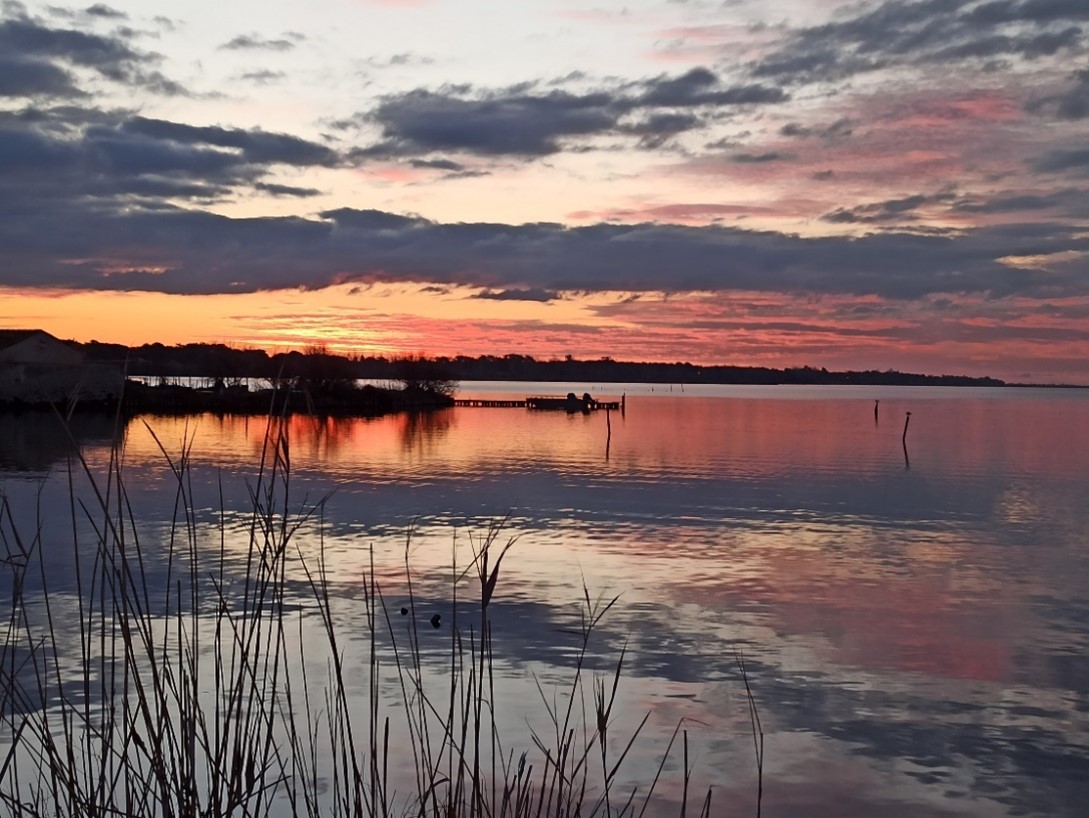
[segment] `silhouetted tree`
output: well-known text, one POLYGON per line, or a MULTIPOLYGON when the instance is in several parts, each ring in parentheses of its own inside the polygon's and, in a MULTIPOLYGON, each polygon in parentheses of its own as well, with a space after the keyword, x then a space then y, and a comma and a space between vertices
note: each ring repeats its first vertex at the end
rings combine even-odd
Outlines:
POLYGON ((396 360, 394 369, 395 377, 405 391, 427 392, 451 398, 458 388, 458 382, 451 377, 447 364, 417 355, 403 357, 396 360))
POLYGON ((356 389, 356 377, 355 368, 351 361, 343 357, 331 354, 325 344, 315 344, 307 347, 302 354, 292 360, 296 388, 306 389, 313 395, 326 395, 343 394, 356 389))

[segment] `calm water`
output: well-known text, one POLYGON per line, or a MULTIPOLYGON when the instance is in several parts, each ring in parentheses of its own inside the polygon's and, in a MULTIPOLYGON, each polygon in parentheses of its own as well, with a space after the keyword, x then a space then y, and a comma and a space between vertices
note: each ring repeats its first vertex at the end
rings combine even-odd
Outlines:
MULTIPOLYGON (((464 565, 471 542, 498 521, 516 543, 503 565, 494 608, 497 661, 512 746, 530 748, 526 724, 545 726, 535 678, 547 689, 569 676, 584 585, 593 600, 621 596, 593 641, 597 666, 608 668, 627 644, 619 730, 652 713, 629 778, 648 776, 680 718, 689 722, 694 783, 715 787, 715 815, 754 815, 755 769, 746 703, 734 656, 742 650, 766 732, 764 815, 1082 816, 1089 805, 1089 391, 463 384, 462 396, 591 391, 598 398, 627 396, 627 412, 587 415, 462 407, 426 416, 355 420, 291 419, 292 499, 295 506, 328 497, 322 519, 299 535, 313 545, 322 531, 350 662, 365 668, 367 643, 360 600, 371 547, 387 598, 398 607, 407 592, 400 572, 408 530, 420 617, 450 612, 450 563, 464 565)), ((4 417, 0 449, 0 485, 22 526, 43 508, 43 552, 52 589, 74 591, 65 444, 48 418, 4 417)), ((189 437, 199 524, 212 527, 226 508, 225 547, 244 540, 247 496, 264 439, 264 420, 208 417, 146 419, 169 453, 189 437)), ((139 420, 125 430, 125 474, 154 575, 154 546, 173 518, 173 479, 147 427, 139 420)), ((107 461, 112 423, 83 419, 75 430, 94 469, 107 461)), ((437 657, 441 663, 443 632, 423 630, 437 657)))

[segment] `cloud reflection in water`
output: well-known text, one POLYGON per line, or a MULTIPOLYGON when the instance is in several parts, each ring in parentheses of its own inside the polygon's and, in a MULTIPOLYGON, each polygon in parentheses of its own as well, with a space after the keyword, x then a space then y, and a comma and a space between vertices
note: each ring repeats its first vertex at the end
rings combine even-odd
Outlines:
MULTIPOLYGON (((502 536, 519 538, 503 567, 494 609, 496 651, 510 703, 530 720, 541 718, 531 676, 557 683, 570 665, 584 582, 593 596, 622 596, 595 639, 593 665, 605 671, 625 643, 630 651, 625 703, 633 712, 653 711, 652 729, 666 737, 681 716, 707 725, 691 731, 700 772, 727 792, 719 803, 727 814, 750 815, 752 759, 733 651, 743 648, 768 732, 768 809, 809 814, 968 815, 1020 814, 1074 816, 1089 797, 1087 705, 1089 698, 1089 562, 1083 533, 1089 529, 1089 401, 1078 393, 1035 395, 901 389, 880 394, 883 419, 912 411, 910 471, 904 471, 897 423, 873 424, 873 395, 862 389, 844 399, 807 398, 661 396, 629 398, 626 416, 614 416, 609 459, 604 458, 604 417, 478 409, 364 420, 291 418, 294 509, 326 499, 321 522, 339 610, 353 644, 363 645, 361 586, 372 546, 386 597, 398 609, 406 592, 401 570, 408 529, 419 620, 441 612, 444 629, 456 619, 450 598, 450 559, 468 563, 471 543, 495 520, 505 518, 502 536)), ((252 478, 266 427, 261 419, 203 417, 195 420, 194 477, 202 525, 214 525, 223 480, 227 550, 246 541, 247 477, 252 478)), ((141 423, 126 428, 126 475, 149 542, 161 535, 173 511, 169 479, 161 455, 141 423)), ((184 437, 184 420, 157 417, 148 421, 168 447, 184 437)), ((28 499, 33 488, 22 470, 0 476, 5 492, 28 499)), ((43 496, 63 495, 62 454, 47 455, 55 462, 43 496)), ((73 582, 63 554, 48 558, 57 583, 73 582)), ((424 649, 440 667, 446 645, 437 632, 424 649)), ((102 437, 93 433, 82 444, 92 460, 101 460, 102 437)), ((300 548, 315 554, 318 534, 312 525, 301 532, 300 548)))

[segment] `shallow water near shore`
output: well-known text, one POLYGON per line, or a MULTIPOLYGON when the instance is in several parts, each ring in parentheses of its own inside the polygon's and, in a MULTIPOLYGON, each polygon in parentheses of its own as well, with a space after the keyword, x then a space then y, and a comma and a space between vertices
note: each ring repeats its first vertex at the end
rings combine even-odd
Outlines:
MULTIPOLYGON (((687 720, 694 787, 714 787, 713 815, 755 815, 756 773, 746 700, 735 657, 743 655, 765 730, 764 814, 920 816, 1082 815, 1089 793, 1089 390, 874 387, 686 387, 679 385, 467 384, 461 397, 585 392, 603 400, 626 396, 626 412, 569 414, 518 409, 461 408, 373 419, 289 418, 292 504, 326 500, 313 525, 299 531, 303 549, 323 542, 349 665, 366 667, 367 638, 361 599, 372 552, 385 597, 396 612, 408 597, 402 571, 407 540, 414 574, 417 618, 454 617, 450 579, 491 525, 516 542, 503 564, 491 612, 507 746, 531 749, 526 723, 541 729, 548 723, 537 687, 561 683, 570 669, 584 585, 593 600, 620 597, 594 638, 594 666, 606 672, 627 645, 617 731, 632 730, 647 711, 652 715, 635 749, 628 784, 651 776, 679 719, 687 720)), ((267 424, 259 417, 138 418, 124 429, 124 474, 153 577, 156 571, 154 545, 173 519, 173 479, 151 431, 170 453, 192 438, 191 471, 200 524, 213 529, 223 508, 227 561, 246 530, 247 486, 260 459, 267 424)), ((41 511, 46 572, 53 592, 75 591, 65 445, 44 417, 10 416, 0 446, 0 486, 24 527, 41 511)), ((112 424, 84 419, 72 428, 93 470, 107 463, 112 424)), ((423 648, 440 676, 449 632, 422 627, 423 648)))

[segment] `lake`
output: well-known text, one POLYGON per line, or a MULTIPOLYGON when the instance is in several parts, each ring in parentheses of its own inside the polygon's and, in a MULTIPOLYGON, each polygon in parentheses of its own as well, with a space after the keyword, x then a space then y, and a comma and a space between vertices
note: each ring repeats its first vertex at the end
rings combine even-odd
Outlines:
MULTIPOLYGON (((510 541, 491 604, 495 697, 507 748, 534 751, 530 730, 552 730, 546 704, 574 670, 585 609, 618 598, 591 634, 586 667, 606 679, 625 652, 611 730, 626 737, 650 714, 617 781, 646 788, 677 725, 687 730, 694 804, 713 787, 712 815, 756 815, 757 773, 748 697, 737 659, 742 658, 764 733, 763 815, 1082 816, 1089 801, 1089 390, 896 387, 804 387, 463 383, 459 397, 589 393, 602 400, 626 396, 625 412, 578 414, 473 407, 372 419, 290 418, 286 423, 291 476, 286 505, 293 513, 319 504, 295 535, 302 553, 323 555, 333 613, 356 705, 365 710, 370 645, 364 600, 374 576, 397 628, 414 616, 426 672, 440 680, 449 657, 450 625, 460 609, 451 587, 491 529, 499 546, 510 541), (403 572, 407 552, 413 580, 411 595, 403 572)), ((251 495, 267 437, 264 418, 141 417, 123 429, 123 479, 153 598, 170 594, 171 559, 156 550, 177 520, 175 479, 160 446, 174 458, 187 448, 192 513, 183 526, 195 552, 209 548, 223 577, 245 574, 251 495)), ((28 582, 31 595, 44 583, 67 607, 31 608, 31 625, 50 619, 59 645, 79 643, 78 598, 89 591, 90 558, 76 566, 72 541, 92 537, 94 514, 72 513, 69 498, 94 494, 78 472, 69 489, 69 446, 52 417, 5 415, 0 446, 0 488, 8 503, 0 523, 10 555, 14 531, 40 530, 41 577, 28 582)), ((108 473, 113 419, 76 417, 71 428, 92 474, 108 473)), ((676 814, 682 763, 675 748, 665 765, 653 811, 676 814)), ((284 573, 288 599, 308 596, 304 571, 292 566, 284 573)), ((322 625, 300 602, 299 649, 322 625)), ((397 713, 397 691, 382 689, 378 697, 397 713)))

